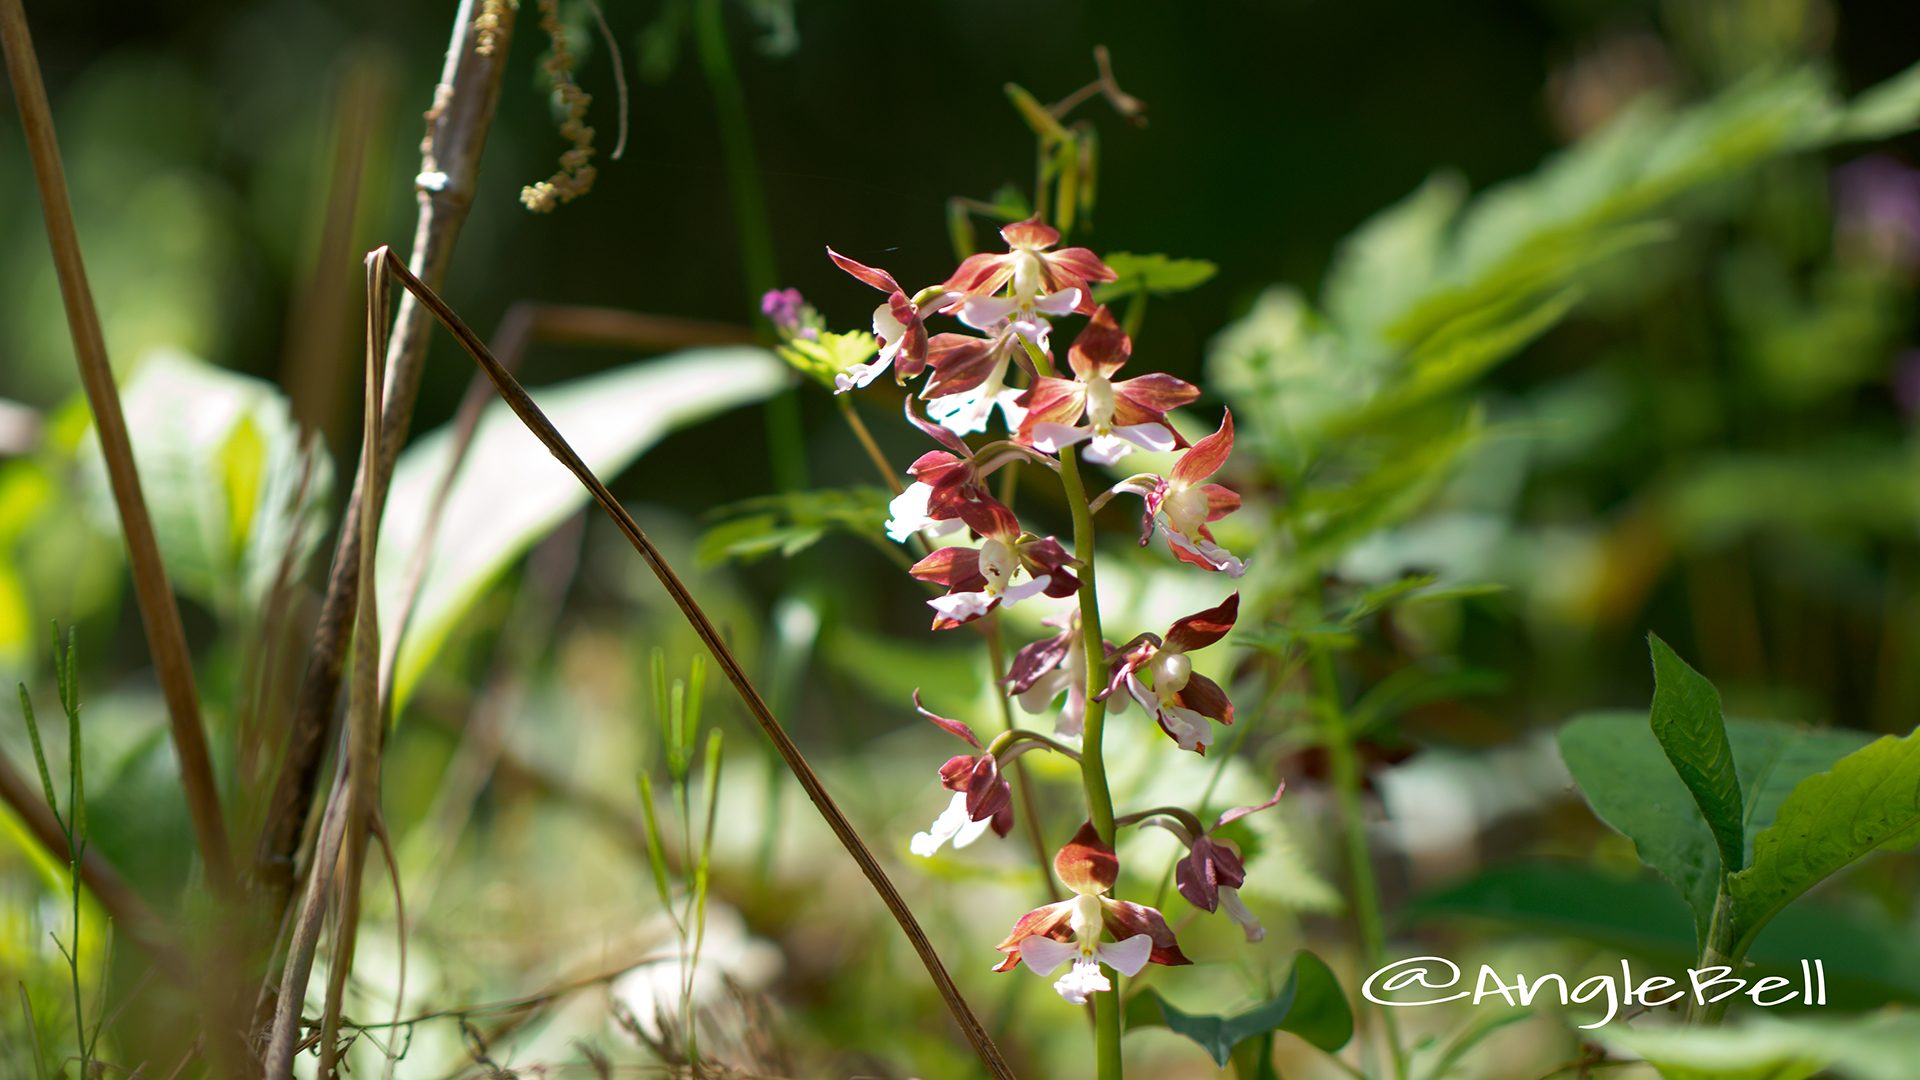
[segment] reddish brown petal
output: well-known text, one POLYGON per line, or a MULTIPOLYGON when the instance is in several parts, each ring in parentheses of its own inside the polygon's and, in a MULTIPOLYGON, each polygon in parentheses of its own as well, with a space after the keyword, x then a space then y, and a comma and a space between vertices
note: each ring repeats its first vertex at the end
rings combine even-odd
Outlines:
POLYGON ((929 342, 926 328, 916 309, 903 293, 895 292, 889 299, 891 313, 906 329, 900 349, 895 360, 896 381, 904 383, 905 379, 921 374, 927 366, 929 342))
POLYGON ((1218 641, 1230 631, 1237 617, 1239 599, 1236 591, 1218 606, 1182 618, 1174 623, 1166 635, 1167 646, 1182 651, 1193 651, 1218 641))
POLYGON ((1054 865, 1056 873, 1065 884, 1078 894, 1097 894, 1109 891, 1117 880, 1118 862, 1114 850, 1101 839, 1091 823, 1083 824, 1070 841, 1057 853, 1054 865))
POLYGON ((1069 924, 1075 902, 1070 899, 1033 910, 1020 918, 1009 934, 995 949, 1008 955, 1004 961, 995 967, 994 971, 1006 971, 1017 965, 1020 959, 1019 943, 1028 937, 1043 936, 1059 941, 1070 941, 1072 936, 1069 924))
POLYGON ((1214 828, 1218 828, 1247 815, 1267 809, 1277 804, 1281 799, 1286 789, 1286 780, 1281 780, 1272 797, 1265 801, 1256 805, 1234 808, 1224 812, 1216 822, 1214 828))
POLYGON ((891 293, 902 293, 903 291, 891 274, 883 270, 866 265, 845 257, 828 247, 827 252, 830 258, 843 270, 863 282, 880 291, 891 293))
POLYGON ((1082 247, 1068 247, 1043 256, 1050 270, 1057 275, 1069 275, 1080 280, 1072 283, 1085 289, 1085 283, 1098 282, 1111 282, 1117 280, 1117 274, 1094 253, 1089 249, 1082 247))
POLYGON ((1059 242, 1060 236, 1059 232, 1042 221, 1038 214, 1028 219, 1007 225, 999 232, 1010 248, 1025 247, 1043 250, 1051 247, 1059 242))
POLYGON ((924 398, 936 398, 966 391, 979 386, 991 374, 996 362, 995 343, 990 339, 955 333, 943 333, 932 337, 928 344, 927 359, 934 372, 920 395, 924 398))
POLYGON ((1080 586, 1078 577, 1063 569, 1052 571, 1047 587, 1043 590, 1045 595, 1054 598, 1061 598, 1073 595, 1077 592, 1080 586))
POLYGON ((1165 412, 1197 400, 1200 391, 1191 384, 1164 373, 1152 373, 1113 384, 1116 404, 1112 422, 1117 426, 1130 426, 1143 423, 1165 422, 1165 412))
POLYGON ((1154 944, 1149 958, 1151 962, 1169 966, 1186 965, 1192 963, 1181 951, 1174 934, 1162 915, 1156 909, 1127 901, 1102 899, 1103 920, 1108 931, 1118 940, 1147 933, 1154 944))
POLYGON ((1042 422, 1070 425, 1079 419, 1085 410, 1084 385, 1075 381, 1043 376, 1034 382, 1017 400, 1018 404, 1027 410, 1019 435, 1021 442, 1029 441, 1033 427, 1042 422))
POLYGON ((954 506, 956 515, 968 525, 974 532, 983 537, 996 537, 1008 543, 1022 531, 1017 516, 1005 505, 985 494, 980 494, 954 506))
MULTIPOLYGON (((936 424, 917 414, 913 405, 914 398, 910 395, 904 399, 903 407, 907 420, 920 431, 962 457, 971 457, 971 451, 963 439, 941 425, 936 424)), ((963 335, 952 335, 958 337, 963 335)))
POLYGON ((920 692, 916 687, 912 696, 916 711, 942 729, 960 738, 976 748, 982 748, 981 743, 968 725, 962 721, 941 716, 925 708, 921 703, 920 692))
POLYGON ((976 591, 985 587, 985 580, 978 570, 978 550, 956 547, 938 549, 917 562, 910 570, 911 575, 918 579, 944 585, 951 591, 965 592, 976 591))
POLYGON ((1013 260, 1007 255, 983 253, 967 257, 941 287, 944 291, 972 295, 988 295, 994 293, 1012 277, 1014 270, 1013 260))
POLYGON ((1232 490, 1217 484, 1206 484, 1201 489, 1207 495, 1208 505, 1207 521, 1217 521, 1239 509, 1241 502, 1240 496, 1232 490))
POLYGON ((1021 545, 1019 556, 1033 574, 1054 573, 1071 561, 1071 557, 1055 536, 1034 540, 1021 545))
POLYGON ((976 760, 976 755, 957 755, 944 762, 939 771, 942 786, 948 790, 960 792, 965 790, 973 772, 976 760))
POLYGON ((1071 633, 1062 633, 1053 637, 1034 641, 1021 648, 1014 657, 1008 674, 1002 681, 1007 685, 1010 696, 1025 693, 1043 676, 1059 666, 1065 659, 1073 643, 1071 633))
POLYGON ((1211 679, 1194 672, 1186 684, 1174 697, 1174 703, 1223 724, 1232 724, 1234 715, 1233 705, 1223 690, 1211 679))
POLYGON ((1234 436, 1232 416, 1228 409, 1219 430, 1201 440, 1179 459, 1170 474, 1173 481, 1193 486, 1211 476, 1223 466, 1232 451, 1234 436))
POLYGON ((983 754, 977 758, 966 785, 966 807, 972 820, 978 821, 990 819, 1011 804, 1011 791, 1009 785, 1000 774, 997 760, 992 754, 983 754))
POLYGON ((1003 838, 1010 834, 1014 825, 1014 813, 1012 803, 1010 800, 993 815, 990 826, 997 835, 1003 838))
POLYGON ((1237 852, 1229 845, 1204 836, 1196 840, 1187 858, 1176 865, 1176 885, 1182 896, 1195 906, 1210 912, 1216 911, 1218 906, 1218 890, 1223 887, 1240 888, 1245 882, 1245 866, 1237 852))
POLYGON ((1069 350, 1068 360, 1073 371, 1083 380, 1089 379, 1094 372, 1109 378, 1122 367, 1130 357, 1131 341, 1105 305, 1096 308, 1091 319, 1078 335, 1069 350))

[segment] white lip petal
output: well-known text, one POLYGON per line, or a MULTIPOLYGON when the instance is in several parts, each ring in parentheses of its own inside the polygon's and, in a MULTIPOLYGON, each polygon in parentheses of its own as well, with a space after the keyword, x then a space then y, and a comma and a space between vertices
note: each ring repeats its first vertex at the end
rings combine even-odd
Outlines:
POLYGON ((1251 943, 1261 941, 1265 935, 1264 927, 1250 911, 1240 897, 1238 889, 1222 886, 1218 891, 1221 909, 1236 923, 1242 927, 1247 941, 1251 943))
POLYGON ((1044 453, 1057 453, 1062 447, 1074 445, 1093 436, 1090 428, 1072 426, 1051 422, 1043 422, 1035 425, 1031 435, 1031 446, 1044 453))
POLYGON ((1079 949, 1073 943, 1056 941, 1044 936, 1036 935, 1022 939, 1020 943, 1021 961, 1037 975, 1044 976, 1049 975, 1061 965, 1077 955, 1079 949))
POLYGON ((1155 713, 1159 707, 1158 701, 1151 690, 1147 688, 1134 672, 1129 672, 1126 677, 1126 683, 1130 696, 1136 701, 1150 714, 1155 713))
POLYGON ((967 592, 950 594, 929 599, 927 604, 944 617, 957 621, 964 621, 981 616, 991 609, 996 598, 984 592, 967 592))
POLYGON ((1017 301, 1010 297, 971 297, 962 303, 956 314, 961 321, 974 329, 989 330, 1005 320, 1016 310, 1017 301))
POLYGON ((1212 723, 1204 716, 1193 710, 1173 705, 1161 706, 1160 715, 1162 724, 1182 750, 1193 750, 1210 745, 1213 738, 1212 723))
POLYGON ((1105 466, 1112 465, 1126 455, 1130 448, 1126 442, 1114 433, 1094 436, 1084 456, 1090 462, 1105 466))
POLYGON ((1158 452, 1171 451, 1176 444, 1172 431, 1161 423, 1148 423, 1146 424, 1119 426, 1114 429, 1114 434, 1148 450, 1158 452))
POLYGON ((1063 316, 1071 314, 1081 301, 1081 293, 1079 288, 1069 288, 1039 296, 1034 304, 1035 309, 1044 314, 1055 316, 1063 316))
POLYGON ((1098 946, 1096 952, 1100 959, 1123 975, 1131 977, 1137 974, 1147 963, 1152 950, 1152 941, 1150 935, 1140 934, 1115 943, 1105 943, 1098 946))
POLYGON ((994 403, 992 396, 978 388, 964 393, 932 398, 927 405, 928 415, 937 423, 954 433, 963 436, 985 431, 994 403))
POLYGON ((1053 988, 1060 996, 1071 1004, 1084 1005, 1092 993, 1111 991, 1111 983, 1101 971, 1097 962, 1089 959, 1077 959, 1067 973, 1054 983, 1053 988))
POLYGON ((916 533, 935 524, 928 514, 932 486, 916 481, 911 483, 889 503, 890 518, 886 524, 888 536, 896 542, 903 542, 916 533))
POLYGON ((1003 603, 1010 607, 1024 600, 1043 593, 1051 581, 1051 574, 1043 574, 1024 583, 1007 587, 1001 594, 1003 603))
POLYGON ((930 857, 972 823, 966 805, 966 793, 960 792, 955 794, 949 804, 935 820, 927 831, 914 834, 910 842, 910 852, 921 857, 930 857))
MULTIPOLYGON (((991 818, 975 820, 970 820, 956 832, 951 842, 953 847, 957 850, 968 846, 985 834, 991 825, 991 818)), ((961 793, 963 806, 964 806, 964 793, 961 793)))
POLYGON ((1159 520, 1164 534, 1170 543, 1202 559, 1215 570, 1224 572, 1235 579, 1245 574, 1245 563, 1225 549, 1209 541, 1193 539, 1171 527, 1171 523, 1163 514, 1159 520))
POLYGON ((906 328, 892 313, 890 304, 884 303, 875 308, 872 324, 875 335, 886 341, 898 341, 904 336, 906 328))
POLYGON ((1030 714, 1038 714, 1046 711, 1053 700, 1064 690, 1069 688, 1072 675, 1063 668, 1057 667, 1040 677, 1025 691, 1017 695, 1016 699, 1024 711, 1030 714))

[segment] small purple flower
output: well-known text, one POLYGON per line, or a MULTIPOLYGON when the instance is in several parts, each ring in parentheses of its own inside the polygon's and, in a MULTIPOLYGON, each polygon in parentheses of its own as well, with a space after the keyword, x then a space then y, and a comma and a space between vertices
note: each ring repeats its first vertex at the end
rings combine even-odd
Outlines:
POLYGON ((796 288, 790 288, 771 290, 764 294, 761 303, 761 311, 782 334, 807 338, 815 337, 813 329, 805 324, 809 306, 796 288))

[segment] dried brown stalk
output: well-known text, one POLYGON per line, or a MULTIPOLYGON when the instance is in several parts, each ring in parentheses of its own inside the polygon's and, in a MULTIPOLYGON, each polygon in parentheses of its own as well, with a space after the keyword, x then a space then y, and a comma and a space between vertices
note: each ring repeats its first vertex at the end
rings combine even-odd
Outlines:
MULTIPOLYGON (((387 352, 381 443, 375 470, 356 470, 356 481, 335 549, 329 579, 286 745, 279 778, 265 817, 255 857, 254 873, 278 908, 292 892, 295 854, 312 806, 335 710, 358 592, 361 503, 366 476, 383 493, 409 428, 430 332, 430 316, 409 296, 402 296, 387 352)), ((513 22, 510 5, 488 8, 495 17, 484 28, 489 47, 482 53, 474 0, 463 0, 456 14, 447 58, 428 118, 421 173, 416 183, 419 211, 408 268, 426 282, 443 283, 456 237, 469 211, 481 154, 494 113, 513 22)))
POLYGON ((97 312, 86 275, 52 117, 38 63, 20 0, 0 0, 0 39, 21 116, 82 381, 90 405, 126 545, 138 608, 169 715, 182 785, 208 879, 218 894, 230 894, 233 882, 228 838, 207 748, 190 654, 141 487, 97 312))
POLYGON ((548 449, 577 478, 645 560, 729 680, 742 701, 902 929, 951 1012, 989 1073, 996 1077, 1013 1077, 1012 1071, 951 978, 912 911, 752 683, 727 644, 683 582, 637 523, 558 432, 520 384, 508 373, 483 342, 433 290, 401 264, 385 246, 369 255, 369 265, 382 264, 457 340, 488 376, 502 399, 548 449))

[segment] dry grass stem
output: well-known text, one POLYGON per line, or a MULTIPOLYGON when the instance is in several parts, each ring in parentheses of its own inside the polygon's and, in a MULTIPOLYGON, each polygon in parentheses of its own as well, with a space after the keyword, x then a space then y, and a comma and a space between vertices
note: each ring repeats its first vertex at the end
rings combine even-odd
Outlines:
POLYGON ((40 195, 42 210, 81 378, 88 399, 125 541, 138 609, 168 712, 183 790, 208 879, 218 894, 231 895, 234 881, 227 832, 209 756, 189 649, 143 494, 98 315, 86 275, 50 107, 20 0, 0 0, 0 37, 40 195))

